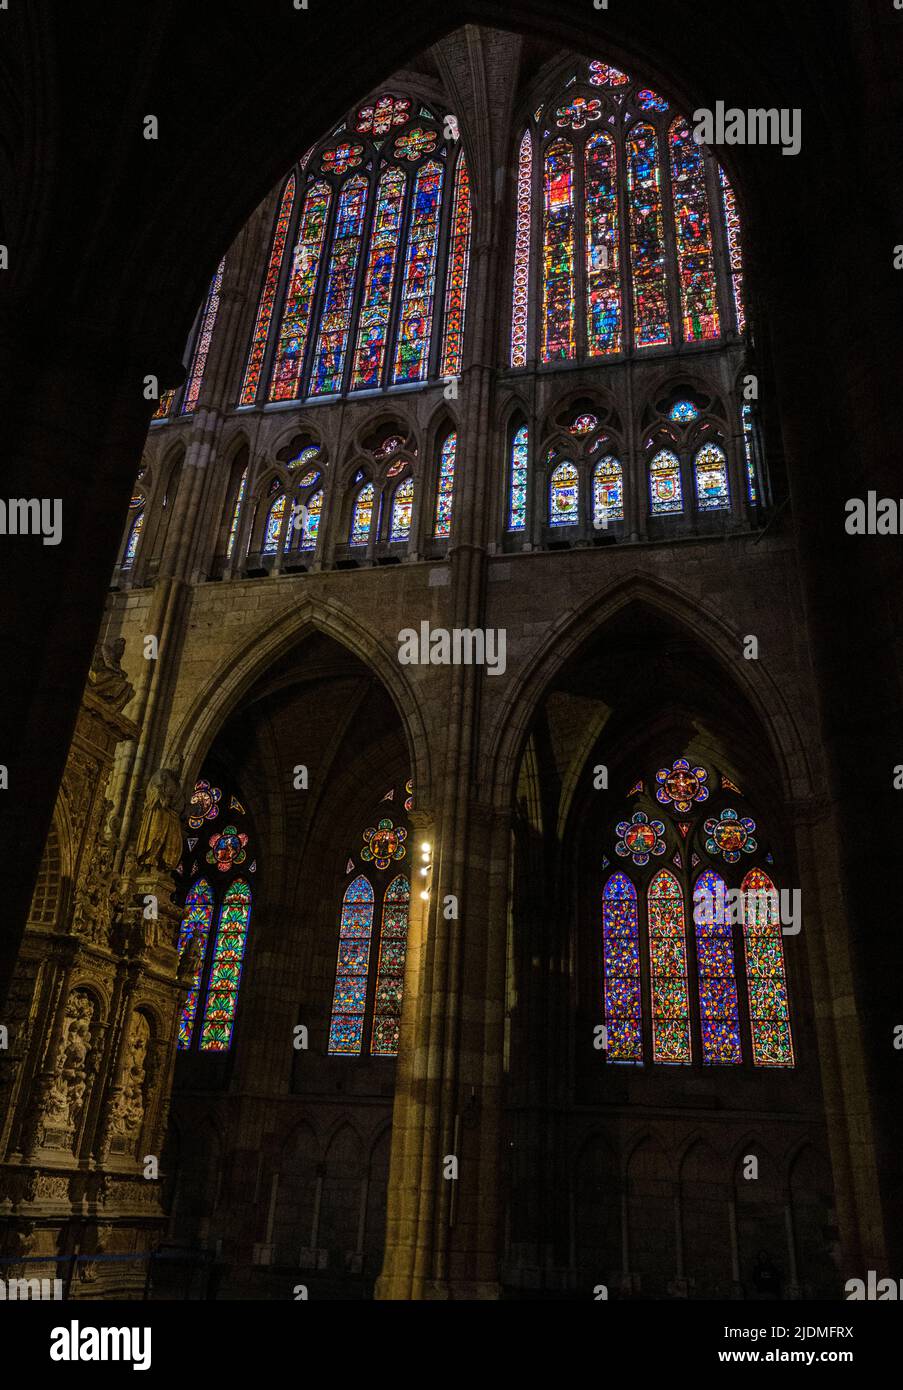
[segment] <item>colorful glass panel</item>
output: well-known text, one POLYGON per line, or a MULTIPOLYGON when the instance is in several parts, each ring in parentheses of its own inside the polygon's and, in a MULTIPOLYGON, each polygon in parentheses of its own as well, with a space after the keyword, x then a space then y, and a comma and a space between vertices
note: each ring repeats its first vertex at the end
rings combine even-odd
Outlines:
POLYGON ((746 327, 746 318, 744 296, 744 276, 741 231, 741 225, 734 190, 723 168, 719 168, 720 181, 727 239, 728 253, 731 272, 733 295, 738 333, 742 334, 746 327))
POLYGON ((794 1056, 790 1025, 788 996, 782 939, 778 893, 772 881, 761 869, 752 869, 743 880, 744 944, 749 1002, 753 1060, 755 1066, 794 1066, 794 1056))
POLYGON ((382 381, 404 203, 406 176, 400 169, 390 168, 382 176, 378 185, 361 309, 359 319, 351 389, 379 387, 382 381))
POLYGON ((132 566, 135 558, 146 512, 142 511, 135 519, 131 527, 122 563, 122 568, 128 568, 132 566))
POLYGON ((720 447, 711 443, 705 445, 697 452, 695 460, 695 471, 697 502, 700 511, 728 510, 730 506, 726 455, 720 447))
MULTIPOLYGON (((317 458, 320 453, 320 448, 316 445, 309 445, 302 449, 297 456, 288 462, 287 467, 290 471, 295 471, 303 467, 313 459, 317 458)), ((305 478, 301 478, 299 486, 303 486, 307 485, 305 478)))
POLYGON ((270 508, 267 518, 261 553, 266 554, 273 554, 277 553, 286 504, 286 496, 283 492, 277 498, 270 508))
POLYGON ((281 324, 279 341, 270 390, 270 399, 274 401, 294 399, 298 394, 310 324, 311 309, 321 261, 332 194, 331 186, 321 182, 311 186, 307 192, 281 324))
POLYGON ((753 413, 750 403, 744 403, 742 407, 741 418, 747 478, 748 494, 750 503, 757 504, 758 498, 756 472, 753 413))
POLYGON ((329 1055, 361 1053, 363 1021, 365 1011, 374 903, 373 890, 366 876, 360 875, 349 884, 344 894, 340 928, 335 987, 328 1046, 329 1055))
POLYGON ((703 155, 686 120, 682 116, 670 126, 671 179, 684 342, 712 341, 720 336, 720 319, 718 309, 712 232, 703 155))
POLYGON ((637 90, 636 97, 637 106, 642 110, 650 110, 660 113, 667 112, 669 103, 649 88, 637 90))
POLYGON ((284 254, 289 224, 294 203, 296 187, 295 175, 291 174, 286 184, 276 219, 267 270, 261 295, 247 364, 239 400, 239 405, 252 405, 256 399, 284 254))
MULTIPOLYGON (((708 774, 705 768, 698 766, 692 767, 687 759, 681 758, 675 760, 671 768, 663 767, 656 772, 656 798, 660 804, 673 807, 674 812, 683 815, 692 810, 694 803, 701 803, 709 798, 709 790, 707 786, 708 774)), ((686 828, 681 826, 682 833, 686 834, 686 828)))
POLYGON ((630 80, 627 74, 608 64, 598 60, 590 60, 589 65, 589 80, 592 85, 617 88, 628 85, 630 80))
POLYGON ((211 341, 219 306, 221 288, 225 267, 225 257, 218 266, 212 280, 202 313, 195 347, 181 406, 181 414, 192 414, 196 407, 207 361, 211 341))
POLYGON ((528 464, 528 426, 522 425, 514 434, 511 442, 508 527, 509 531, 521 531, 525 529, 526 523, 527 474, 528 464))
POLYGON ((211 886, 202 878, 193 885, 186 897, 185 912, 181 926, 178 947, 180 960, 191 937, 197 937, 196 965, 180 1016, 178 1039, 178 1050, 184 1050, 190 1047, 197 1009, 200 985, 213 913, 213 899, 211 886))
POLYGON ((653 515, 680 513, 683 509, 682 490, 679 460, 673 452, 661 449, 653 458, 650 465, 650 481, 651 509, 653 515))
POLYGON ((731 925, 724 879, 708 870, 697 878, 694 894, 694 913, 703 1061, 705 1065, 732 1065, 742 1063, 737 990, 731 925))
POLYGON ((340 193, 318 337, 314 355, 310 386, 310 395, 334 394, 342 390, 345 360, 353 306, 357 267, 361 248, 368 194, 368 183, 363 177, 357 176, 345 182, 340 193))
POLYGON ((243 501, 248 478, 249 466, 246 466, 241 477, 231 519, 226 554, 231 558, 234 548, 237 535, 243 501))
POLYGON ((656 132, 650 124, 633 127, 627 143, 627 164, 630 212, 630 237, 635 346, 639 348, 671 343, 666 276, 666 266, 660 166, 656 132))
POLYGON ((568 141, 558 140, 547 149, 544 164, 543 277, 542 312, 542 357, 544 361, 571 360, 575 355, 575 281, 574 151, 568 141))
POLYGON ((690 1063, 692 1059, 689 1008, 686 932, 683 895, 677 879, 669 870, 661 870, 649 886, 647 900, 650 961, 653 1063, 690 1063))
POLYGON ((367 483, 358 493, 353 510, 350 537, 350 545, 366 545, 369 539, 371 529, 374 495, 374 489, 372 483, 367 483))
POLYGON ((463 152, 459 159, 455 182, 451 227, 445 300, 444 333, 440 374, 445 377, 460 375, 462 363, 465 306, 469 266, 472 217, 469 174, 463 152))
POLYGON ((401 482, 395 490, 392 505, 389 538, 390 542, 400 542, 408 540, 411 529, 413 508, 414 488, 413 478, 409 477, 401 482))
POLYGON ((388 886, 384 895, 375 991, 371 1047, 371 1054, 377 1056, 396 1056, 398 1051, 404 980, 410 894, 409 880, 403 875, 398 875, 388 886))
POLYGON ((684 425, 695 421, 698 417, 700 412, 692 401, 684 399, 674 403, 667 414, 670 421, 684 425))
POLYGON ((533 147, 531 133, 527 129, 521 141, 518 163, 517 202, 513 288, 511 340, 511 365, 516 368, 526 365, 531 228, 533 147))
POLYGON ((604 1010, 607 1033, 607 1059, 612 1062, 642 1063, 642 1022, 638 920, 636 890, 630 880, 623 874, 614 874, 608 879, 603 892, 603 932, 604 1010))
POLYGON ((324 497, 323 489, 319 489, 307 500, 307 521, 306 528, 302 532, 300 547, 302 551, 316 551, 324 497))
POLYGON ((570 526, 577 525, 579 521, 579 480, 576 466, 571 461, 563 461, 556 468, 551 477, 549 487, 549 524, 553 526, 570 526))
POLYGON ((174 388, 164 392, 161 396, 156 410, 152 418, 154 420, 165 418, 169 415, 176 392, 174 388))
POLYGON ((394 379, 396 383, 424 380, 428 374, 440 213, 444 170, 437 162, 429 161, 417 170, 409 219, 409 227, 399 317, 399 329, 395 356, 394 379))
POLYGON ((591 357, 620 352, 622 344, 617 169, 617 158, 614 141, 607 133, 599 132, 587 141, 585 149, 585 240, 588 352, 591 357))
POLYGON ((410 100, 406 98, 399 98, 384 93, 375 103, 364 106, 357 113, 356 130, 360 133, 370 133, 376 137, 386 135, 393 125, 404 125, 410 117, 410 100))
POLYGON ((610 521, 624 521, 624 504, 622 468, 619 460, 612 456, 606 456, 598 461, 593 471, 593 505, 594 525, 596 529, 604 529, 610 521))
POLYGON ((206 998, 199 1048, 204 1051, 225 1051, 230 1047, 234 1026, 236 1005, 248 930, 251 907, 251 890, 248 884, 239 879, 229 886, 221 906, 206 998))
POLYGON ((446 438, 441 448, 437 484, 434 536, 438 538, 446 538, 450 536, 454 491, 457 434, 453 430, 446 438))

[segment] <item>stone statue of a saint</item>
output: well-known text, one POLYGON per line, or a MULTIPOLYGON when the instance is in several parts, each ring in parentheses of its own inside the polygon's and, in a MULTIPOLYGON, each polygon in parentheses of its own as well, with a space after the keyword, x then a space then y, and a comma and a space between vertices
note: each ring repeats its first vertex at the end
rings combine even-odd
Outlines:
POLYGON ((176 869, 181 859, 183 830, 181 818, 185 813, 188 803, 180 781, 182 758, 179 754, 171 767, 162 767, 151 777, 147 788, 145 804, 136 845, 136 859, 139 867, 171 871, 176 869))

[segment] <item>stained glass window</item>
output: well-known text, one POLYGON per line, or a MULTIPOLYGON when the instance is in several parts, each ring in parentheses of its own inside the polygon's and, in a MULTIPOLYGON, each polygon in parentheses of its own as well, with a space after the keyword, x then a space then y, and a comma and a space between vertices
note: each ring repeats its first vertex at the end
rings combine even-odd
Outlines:
POLYGON ((351 545, 366 545, 369 539, 371 527, 374 496, 373 483, 366 483, 358 493, 353 507, 350 540, 351 545))
POLYGON ((171 389, 164 392, 161 396, 156 410, 152 418, 155 420, 165 418, 169 415, 175 395, 175 389, 171 389))
POLYGON ((408 879, 399 873, 389 884, 384 894, 376 983, 371 1044, 371 1054, 377 1056, 396 1056, 398 1051, 407 939, 410 890, 408 879))
POLYGON ((374 895, 369 879, 360 874, 348 886, 344 894, 341 918, 336 979, 328 1046, 329 1054, 359 1054, 361 1050, 374 908, 374 895))
POLYGON ((627 165, 630 200, 630 235, 635 344, 638 348, 671 344, 665 264, 665 249, 660 167, 656 132, 651 125, 634 126, 627 142, 627 165))
POLYGON ((699 415, 699 410, 692 401, 684 399, 674 403, 668 413, 668 418, 673 422, 685 425, 696 420, 699 415))
POLYGON ((319 528, 321 519, 324 495, 322 489, 319 489, 308 498, 307 505, 308 516, 306 529, 302 534, 300 546, 301 551, 314 551, 317 547, 319 528))
POLYGON ((593 473, 593 507, 594 525, 596 529, 605 528, 609 522, 624 521, 624 505, 622 468, 619 460, 612 456, 605 456, 596 463, 593 473))
POLYGON ((446 438, 441 448, 437 484, 434 536, 438 538, 446 538, 450 536, 454 491, 457 434, 453 430, 446 438))
POLYGON ((313 184, 307 191, 283 314, 270 392, 270 400, 290 400, 298 396, 311 317, 311 309, 321 261, 332 194, 330 186, 324 182, 313 184))
POLYGON ((690 1063, 692 1054, 691 1048, 687 968, 686 932, 683 895, 677 879, 669 870, 660 870, 649 886, 647 898, 650 960, 653 1061, 657 1063, 690 1063))
POLYGON ((267 270, 259 305, 246 369, 239 400, 239 405, 252 405, 256 399, 284 254, 289 224, 294 203, 296 187, 295 175, 291 174, 286 183, 276 220, 267 270))
POLYGON ((723 878, 711 871, 706 871, 697 878, 694 894, 694 912, 702 1042, 702 1060, 705 1065, 739 1064, 742 1060, 739 1023, 738 1002, 730 912, 726 904, 726 888, 723 878))
POLYGON ((527 474, 528 464, 528 427, 522 424, 513 435, 510 448, 510 464, 508 530, 513 531, 523 531, 526 525, 527 474))
POLYGON ((729 263, 731 270, 733 295, 738 332, 743 333, 746 327, 746 317, 744 301, 744 276, 740 220, 733 188, 723 168, 719 171, 727 238, 729 263))
MULTIPOLYGON (((302 449, 297 456, 288 462, 287 467, 289 470, 294 471, 301 469, 311 461, 319 456, 320 450, 319 446, 313 445, 309 445, 302 449)), ((300 479, 300 486, 304 486, 308 485, 307 480, 308 475, 300 479)))
POLYGON ((752 869, 743 880, 744 942, 751 1029, 753 1060, 754 1066, 790 1066, 794 1064, 778 895, 772 880, 762 870, 752 869))
POLYGON ((232 515, 226 551, 227 557, 232 557, 237 535, 241 512, 248 476, 249 464, 242 473, 232 515))
POLYGON ((389 538, 390 542, 399 542, 408 540, 411 530, 414 492, 414 485, 413 478, 407 477, 396 487, 392 503, 389 538))
POLYGON ((178 1049, 184 1050, 190 1047, 197 1009, 200 985, 213 913, 213 897, 210 885, 205 879, 200 879, 191 887, 186 898, 185 911, 181 926, 178 947, 180 959, 191 937, 196 936, 197 944, 193 949, 196 959, 196 965, 180 1017, 178 1040, 178 1049))
POLYGON ((533 146, 531 133, 528 129, 522 138, 518 160, 517 213, 515 243, 511 340, 511 366, 516 367, 525 366, 527 358, 527 337, 528 315, 532 195, 533 146))
POLYGON ((382 381, 404 203, 406 175, 398 168, 389 168, 382 176, 378 185, 358 329, 351 389, 379 387, 382 381))
POLYGON ((628 877, 618 873, 608 879, 603 894, 604 1013, 608 1036, 607 1057, 610 1062, 643 1063, 638 912, 636 890, 628 877))
POLYGON ((345 357, 351 321, 356 273, 363 233, 368 190, 367 180, 362 177, 353 177, 344 184, 340 194, 317 343, 314 356, 310 387, 310 395, 338 393, 342 389, 345 357))
POLYGON ((134 562, 140 537, 144 522, 145 512, 142 510, 132 523, 122 562, 122 568, 130 568, 134 562))
POLYGON ((286 495, 282 492, 276 499, 269 510, 261 550, 261 554, 274 554, 278 551, 279 541, 286 504, 286 495))
POLYGON ((545 156, 544 171, 542 357, 544 361, 572 359, 575 355, 574 212, 574 154, 572 146, 566 140, 558 140, 549 147, 545 156))
POLYGON ((549 487, 549 524, 553 526, 570 526, 577 525, 579 521, 579 485, 577 468, 572 462, 565 460, 556 467, 551 476, 549 487))
POLYGON ((424 380, 428 374, 436 264, 444 168, 433 160, 420 166, 416 174, 411 209, 401 299, 398 338, 395 356, 394 379, 396 383, 424 380))
POLYGON ((756 505, 758 498, 756 476, 756 468, 753 415, 752 406, 748 403, 744 403, 741 412, 741 419, 747 477, 749 502, 756 505))
POLYGON ((650 463, 650 490, 652 515, 658 515, 680 513, 683 509, 682 491, 679 460, 675 454, 668 450, 659 450, 650 463))
POLYGON ((729 510, 730 502, 727 473, 727 460, 724 452, 719 446, 709 443, 700 448, 695 457, 695 470, 697 501, 700 511, 729 510))
POLYGON ((207 1051, 226 1051, 231 1044, 239 984, 251 910, 251 889, 244 880, 238 879, 230 884, 221 906, 205 1005, 200 1044, 200 1049, 207 1051))
POLYGON ((470 179, 463 151, 459 158, 455 181, 445 300, 444 333, 440 374, 445 377, 460 375, 462 363, 464 316, 469 265, 472 216, 471 209, 470 179))
POLYGON ((621 299, 617 175, 617 158, 614 140, 607 133, 599 132, 588 140, 585 147, 585 181, 584 188, 587 321, 588 352, 592 356, 619 352, 621 348, 621 299))
POLYGON ((225 257, 220 263, 213 277, 202 312, 193 356, 189 371, 181 406, 181 414, 190 414, 195 410, 207 361, 211 341, 219 306, 221 288, 225 267, 225 257))
POLYGON ((688 123, 681 117, 672 124, 670 132, 671 173, 684 342, 695 342, 719 338, 720 325, 717 301, 711 221, 709 212, 704 161, 701 148, 695 141, 688 123))

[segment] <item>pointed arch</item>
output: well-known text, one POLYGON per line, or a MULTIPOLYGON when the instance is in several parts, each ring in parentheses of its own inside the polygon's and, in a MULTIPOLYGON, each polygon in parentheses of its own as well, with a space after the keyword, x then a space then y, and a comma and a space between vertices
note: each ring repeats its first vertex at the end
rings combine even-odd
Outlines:
POLYGON ((696 878, 694 893, 694 914, 703 1065, 729 1065, 742 1063, 737 987, 730 911, 726 904, 727 889, 723 878, 713 871, 705 871, 696 878))
POLYGON ((323 180, 308 187, 294 255, 292 271, 284 305, 278 345, 273 368, 269 397, 271 401, 295 399, 299 393, 311 318, 313 299, 318 280, 332 198, 332 187, 323 180))
POLYGON ((123 569, 131 568, 134 563, 146 515, 146 507, 142 507, 132 522, 130 527, 121 565, 123 569))
POLYGON ((361 252, 369 188, 367 180, 358 175, 347 180, 342 187, 339 196, 324 298, 320 315, 319 332, 314 353, 309 390, 310 395, 328 395, 342 392, 345 360, 353 310, 357 267, 361 252))
POLYGON ((335 986, 328 1044, 328 1054, 359 1054, 361 1049, 374 908, 374 893, 368 878, 361 873, 348 886, 343 895, 335 986))
POLYGON ((397 1056, 403 993, 410 897, 410 884, 405 874, 398 874, 386 887, 383 902, 370 1054, 377 1056, 397 1056))
POLYGON ((569 460, 562 460, 554 469, 549 482, 549 526, 573 526, 579 523, 579 475, 575 464, 569 460))
POLYGON ((650 498, 652 516, 676 514, 683 512, 683 498, 679 458, 672 450, 661 449, 653 457, 649 466, 650 498))
POLYGON ((368 543, 371 531, 374 499, 374 487, 372 482, 366 482, 360 488, 357 494, 353 505, 350 530, 349 543, 354 546, 362 546, 368 543))
POLYGON ((634 340, 636 348, 670 345, 672 340, 668 305, 663 208, 658 140, 654 127, 646 124, 632 127, 627 143, 627 166, 629 199, 631 274, 634 322, 634 340))
POLYGON ((202 1051, 227 1051, 231 1045, 241 972, 247 941, 252 897, 250 885, 242 879, 236 879, 229 886, 220 909, 206 998, 201 1036, 199 1046, 202 1051))
POLYGON ((529 449, 529 429, 526 423, 516 425, 510 436, 508 467, 508 509, 507 528, 510 532, 526 530, 528 469, 529 449))
POLYGON ((413 516, 414 484, 413 477, 409 476, 400 481, 393 494, 388 541, 393 542, 406 542, 410 537, 413 516))
POLYGON ((439 453, 434 524, 434 537, 439 538, 448 538, 451 534, 451 529, 454 495, 457 443, 457 433, 454 429, 449 431, 442 443, 439 453))
POLYGON ((261 554, 275 554, 278 550, 287 500, 285 492, 280 492, 269 508, 263 537, 261 545, 261 554))
POLYGON ((681 116, 672 123, 669 133, 671 179, 683 336, 685 342, 713 341, 721 335, 714 263, 714 250, 703 154, 686 120, 681 116))
POLYGON ((720 446, 710 442, 702 446, 695 455, 694 470, 697 504, 699 510, 706 512, 730 509, 730 498, 726 455, 720 446))
POLYGON ((653 1062, 689 1064, 692 1060, 688 987, 686 932, 683 894, 676 876, 667 869, 662 869, 651 882, 647 895, 650 970, 653 1062))
POLYGON ((517 195, 510 351, 510 361, 512 368, 527 365, 528 316, 530 292, 530 261, 532 202, 533 144, 531 132, 527 128, 521 140, 518 157, 517 195))
POLYGON ((250 466, 249 462, 245 467, 241 475, 232 512, 226 550, 227 559, 232 557, 239 528, 242 507, 246 489, 250 466))
POLYGON ((224 256, 214 274, 200 318, 197 337, 188 374, 180 411, 182 415, 193 413, 196 407, 205 370, 212 336, 218 312, 221 291, 226 262, 224 256))
POLYGON ((773 881, 763 870, 757 868, 750 871, 744 878, 741 889, 744 914, 743 933, 753 1057, 754 1066, 794 1066, 794 1056, 778 894, 773 881))
POLYGON ((431 159, 420 166, 416 174, 409 218, 406 257, 399 312, 399 321, 394 370, 394 383, 422 381, 428 376, 432 326, 438 240, 443 189, 444 168, 437 162, 431 159))
POLYGON ((296 186, 296 177, 293 171, 286 181, 276 216, 267 268, 258 306, 257 314, 239 399, 239 405, 253 405, 256 399, 284 255, 289 224, 294 205, 296 186))
POLYGON ((595 464, 593 471, 593 506, 594 526, 604 528, 609 522, 624 521, 624 515, 623 473, 620 461, 612 455, 606 455, 595 464))
POLYGON ((603 891, 603 948, 604 1010, 607 1033, 607 1059, 611 1062, 643 1063, 643 1056, 639 945, 639 931, 636 890, 630 879, 622 873, 615 873, 609 877, 603 891))
POLYGON ((462 371, 464 320, 469 269, 472 217, 470 181, 466 159, 462 149, 458 159, 455 177, 447 271, 443 339, 440 373, 443 377, 456 377, 462 371))
POLYGON ((197 937, 198 947, 196 951, 197 962, 183 1006, 180 1018, 178 1038, 178 1048, 183 1051, 190 1047, 197 1010, 199 992, 213 912, 213 896, 211 887, 207 879, 201 878, 194 883, 186 896, 185 913, 181 926, 178 947, 180 960, 191 937, 197 937))
POLYGON ((574 359, 576 350, 575 323, 575 152, 569 141, 559 138, 548 147, 544 161, 543 274, 542 299, 542 360, 546 362, 574 359))
POLYGON ((324 499, 324 492, 322 488, 318 488, 307 500, 307 523, 301 534, 300 550, 305 551, 316 551, 324 499))
POLYGON ((369 253, 359 320, 351 389, 374 388, 382 384, 406 190, 406 174, 396 167, 389 167, 381 177, 378 184, 370 237, 369 253))
POLYGON ((584 154, 584 202, 586 281, 586 302, 588 353, 592 357, 620 352, 622 345, 622 326, 618 200, 617 154, 613 138, 607 132, 597 132, 586 143, 584 154))

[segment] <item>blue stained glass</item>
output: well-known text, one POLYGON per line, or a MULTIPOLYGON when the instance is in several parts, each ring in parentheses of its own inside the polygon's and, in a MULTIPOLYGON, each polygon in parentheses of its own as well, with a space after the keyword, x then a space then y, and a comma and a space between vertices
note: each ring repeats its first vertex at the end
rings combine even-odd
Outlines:
POLYGON ((510 470, 508 530, 513 531, 525 530, 526 522, 527 471, 528 457, 528 427, 524 424, 514 434, 511 445, 510 470))

